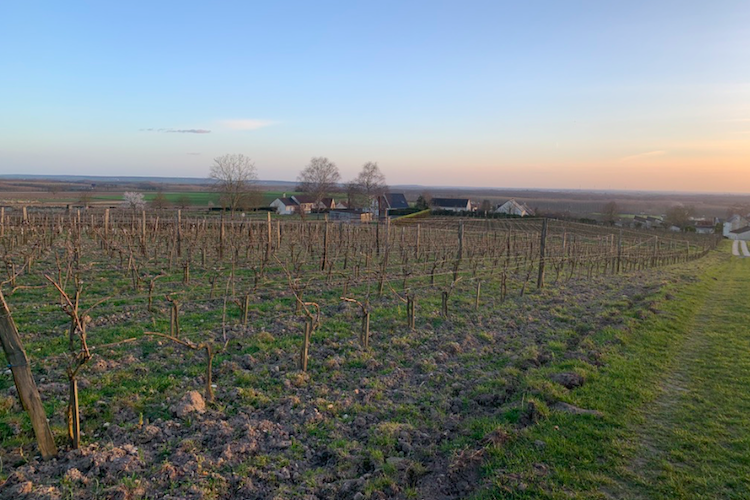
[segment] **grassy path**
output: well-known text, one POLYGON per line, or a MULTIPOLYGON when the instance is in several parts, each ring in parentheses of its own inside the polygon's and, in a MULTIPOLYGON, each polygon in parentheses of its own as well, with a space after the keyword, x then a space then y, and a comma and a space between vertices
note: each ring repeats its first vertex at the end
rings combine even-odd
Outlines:
POLYGON ((487 449, 486 476, 492 485, 475 497, 479 499, 521 498, 526 499, 750 499, 750 260, 732 257, 729 243, 723 249, 683 270, 675 270, 656 305, 657 313, 635 323, 633 329, 615 334, 602 369, 592 373, 584 386, 569 393, 565 401, 578 407, 601 411, 602 418, 551 411, 549 418, 521 431, 510 443, 487 449))
POLYGON ((645 421, 638 429, 640 444, 636 458, 628 468, 633 477, 618 484, 614 497, 621 498, 673 499, 678 498, 750 498, 750 268, 742 259, 731 259, 709 289, 675 358, 674 368, 665 378, 661 385, 662 392, 653 404, 644 410, 645 421))

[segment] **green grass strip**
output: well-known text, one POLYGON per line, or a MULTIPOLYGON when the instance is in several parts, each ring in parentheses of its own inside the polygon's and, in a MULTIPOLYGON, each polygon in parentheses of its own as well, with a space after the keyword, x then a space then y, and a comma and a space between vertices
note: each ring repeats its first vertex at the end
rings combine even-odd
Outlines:
POLYGON ((683 275, 680 284, 667 286, 661 293, 660 311, 629 332, 622 332, 606 357, 604 367, 594 374, 585 386, 572 392, 569 399, 576 406, 603 411, 604 418, 553 412, 548 419, 521 432, 512 442, 488 449, 485 472, 492 485, 475 498, 615 499, 750 498, 750 319, 747 297, 750 290, 750 259, 731 258, 725 253, 711 256, 696 265, 697 280, 683 275))

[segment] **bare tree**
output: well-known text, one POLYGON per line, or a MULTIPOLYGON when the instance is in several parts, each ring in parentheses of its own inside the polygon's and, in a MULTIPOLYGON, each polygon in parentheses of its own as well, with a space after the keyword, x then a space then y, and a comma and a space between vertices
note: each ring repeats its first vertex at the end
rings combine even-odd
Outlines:
POLYGON ((385 194, 388 190, 385 177, 380 170, 376 162, 368 162, 363 165, 362 169, 356 178, 347 185, 347 194, 349 202, 351 208, 368 206, 380 196, 385 194))
POLYGON ((337 186, 340 180, 340 175, 337 166, 325 157, 313 157, 310 162, 300 173, 297 178, 298 182, 297 190, 302 192, 312 197, 316 206, 328 194, 337 189, 337 186))
POLYGON ((611 225, 615 223, 615 222, 619 216, 619 207, 616 202, 610 201, 603 206, 602 213, 603 218, 604 222, 611 225))
POLYGON ((684 230, 690 223, 690 219, 694 215, 695 211, 694 206, 686 206, 681 204, 677 204, 667 209, 664 221, 669 225, 672 225, 684 230))
POLYGON ((165 209, 169 207, 169 202, 163 190, 159 189, 152 200, 151 199, 150 205, 155 209, 165 209))
POLYGON ((238 209, 247 207, 256 190, 257 172, 253 161, 248 157, 242 154, 227 154, 214 159, 214 163, 211 167, 209 177, 215 181, 215 189, 221 193, 220 200, 224 207, 229 209, 233 213, 238 209))
POLYGON ((487 216, 488 213, 492 211, 492 204, 488 199, 484 199, 481 203, 479 209, 480 212, 487 216))

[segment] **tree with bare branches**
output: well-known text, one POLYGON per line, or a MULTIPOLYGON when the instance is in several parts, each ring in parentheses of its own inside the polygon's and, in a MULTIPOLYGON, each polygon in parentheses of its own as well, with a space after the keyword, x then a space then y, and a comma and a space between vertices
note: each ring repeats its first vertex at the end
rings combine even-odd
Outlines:
POLYGON ((347 191, 351 208, 369 206, 380 196, 384 195, 388 190, 385 177, 376 162, 367 162, 363 166, 356 179, 349 183, 347 191))
POLYGON ((337 166, 327 158, 323 157, 313 157, 310 162, 300 173, 297 179, 298 183, 297 190, 302 192, 312 197, 316 206, 324 197, 337 189, 340 179, 340 175, 337 166))
POLYGON ((619 208, 618 204, 614 201, 610 201, 603 206, 602 212, 602 216, 605 223, 611 225, 615 223, 619 216, 619 208))
POLYGON ((257 192, 256 184, 257 178, 257 172, 253 161, 248 157, 242 154, 227 154, 214 159, 214 163, 210 168, 209 177, 215 181, 214 187, 221 195, 220 199, 225 209, 229 209, 233 214, 236 210, 248 207, 257 192))

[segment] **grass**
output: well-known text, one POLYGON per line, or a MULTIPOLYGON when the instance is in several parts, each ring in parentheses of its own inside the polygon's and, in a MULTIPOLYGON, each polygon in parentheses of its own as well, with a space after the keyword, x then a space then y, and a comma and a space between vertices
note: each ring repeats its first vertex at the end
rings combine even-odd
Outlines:
POLYGON ((746 335, 750 315, 744 302, 750 287, 750 261, 736 259, 716 254, 699 265, 704 267, 698 281, 662 291, 659 313, 629 331, 615 333, 616 341, 605 356, 603 370, 589 373, 589 383, 568 395, 570 404, 603 412, 604 418, 553 412, 547 420, 519 432, 509 444, 489 448, 485 471, 492 486, 475 497, 483 499, 496 498, 624 498, 664 499, 687 498, 750 498, 750 483, 747 472, 750 462, 750 338, 746 335))

